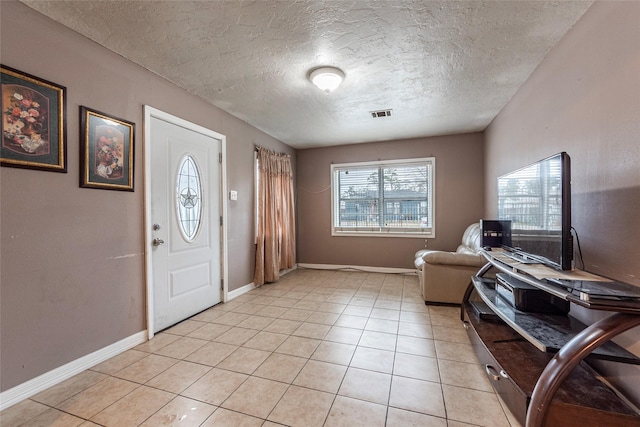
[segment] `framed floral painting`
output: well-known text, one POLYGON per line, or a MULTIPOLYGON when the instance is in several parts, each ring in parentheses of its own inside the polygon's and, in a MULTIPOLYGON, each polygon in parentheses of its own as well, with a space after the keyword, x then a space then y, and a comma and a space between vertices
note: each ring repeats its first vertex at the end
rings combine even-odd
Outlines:
POLYGON ((66 143, 66 88, 62 86, 2 65, 0 78, 1 86, 2 140, 0 151, 0 164, 6 166, 61 172, 67 172, 66 143))
POLYGON ((127 191, 134 191, 134 140, 135 124, 131 122, 82 106, 80 106, 80 187, 127 191))

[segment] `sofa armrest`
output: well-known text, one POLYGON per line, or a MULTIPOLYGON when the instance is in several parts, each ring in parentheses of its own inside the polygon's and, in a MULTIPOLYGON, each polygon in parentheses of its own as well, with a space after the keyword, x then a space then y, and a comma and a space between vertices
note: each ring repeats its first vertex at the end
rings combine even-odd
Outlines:
POLYGON ((422 258, 424 262, 429 264, 450 265, 481 267, 485 264, 484 258, 480 255, 467 254, 455 252, 431 251, 432 252, 425 253, 422 258))

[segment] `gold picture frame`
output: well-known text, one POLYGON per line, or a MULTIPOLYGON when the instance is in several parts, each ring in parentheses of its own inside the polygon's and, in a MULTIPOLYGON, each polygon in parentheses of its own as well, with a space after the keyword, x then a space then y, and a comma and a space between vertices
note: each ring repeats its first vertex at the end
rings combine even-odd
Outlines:
POLYGON ((66 88, 59 85, 1 64, 1 79, 2 140, 0 150, 0 164, 6 166, 67 173, 66 132, 66 88))
POLYGON ((134 191, 134 142, 135 124, 131 122, 80 105, 80 187, 126 191, 134 191))

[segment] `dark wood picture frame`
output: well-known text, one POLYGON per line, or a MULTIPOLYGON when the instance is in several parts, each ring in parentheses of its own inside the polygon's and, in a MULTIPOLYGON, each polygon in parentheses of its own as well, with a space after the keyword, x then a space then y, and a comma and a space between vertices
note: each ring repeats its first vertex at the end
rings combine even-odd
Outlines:
POLYGON ((135 123, 83 106, 80 106, 80 187, 124 191, 134 191, 134 145, 135 123))
POLYGON ((0 148, 0 165, 6 166, 67 173, 66 127, 66 88, 59 85, 1 64, 0 66, 2 126, 2 140, 0 148))

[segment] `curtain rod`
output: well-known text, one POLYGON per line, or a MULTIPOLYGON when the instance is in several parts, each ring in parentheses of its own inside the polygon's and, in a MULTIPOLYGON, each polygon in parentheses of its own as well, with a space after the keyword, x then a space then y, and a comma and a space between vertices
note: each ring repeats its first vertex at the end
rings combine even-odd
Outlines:
POLYGON ((270 153, 275 155, 291 157, 289 154, 283 153, 278 153, 274 151, 267 148, 256 145, 254 145, 254 152, 258 152, 261 149, 266 151, 270 153))

